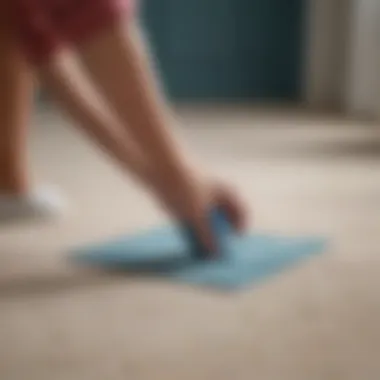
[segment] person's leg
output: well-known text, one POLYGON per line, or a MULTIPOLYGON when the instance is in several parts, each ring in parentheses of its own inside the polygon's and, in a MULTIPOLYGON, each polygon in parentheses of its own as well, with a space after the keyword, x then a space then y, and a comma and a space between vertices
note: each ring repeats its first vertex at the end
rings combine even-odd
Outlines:
POLYGON ((33 92, 33 81, 31 73, 27 64, 18 50, 17 46, 6 28, 2 27, 0 31, 0 132, 0 194, 5 195, 25 195, 29 189, 29 182, 27 162, 27 138, 28 130, 27 126, 29 121, 33 92))
POLYGON ((33 104, 34 86, 34 80, 32 70, 20 51, 11 27, 9 11, 3 1, 0 7, 0 103, 0 220, 5 221, 35 217, 55 215, 60 207, 59 197, 47 188, 34 188, 29 174, 28 155, 28 128, 33 104))

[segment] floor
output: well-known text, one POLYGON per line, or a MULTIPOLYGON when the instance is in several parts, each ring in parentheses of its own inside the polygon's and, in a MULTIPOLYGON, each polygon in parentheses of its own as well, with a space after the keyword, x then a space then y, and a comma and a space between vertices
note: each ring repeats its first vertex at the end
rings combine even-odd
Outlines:
POLYGON ((306 113, 243 107, 201 108, 182 107, 179 111, 186 126, 181 132, 189 144, 214 171, 234 182, 241 190, 254 214, 253 228, 284 233, 308 233, 323 234, 331 239, 331 246, 325 255, 254 288, 237 294, 220 294, 151 280, 109 276, 84 272, 67 264, 63 253, 70 247, 160 223, 165 217, 154 203, 108 161, 54 113, 46 111, 37 115, 32 136, 32 157, 36 181, 56 184, 68 200, 67 210, 62 219, 50 224, 35 223, 0 227, 0 379, 11 380, 181 379, 298 380, 376 380, 380 378, 380 330, 377 325, 380 318, 380 250, 380 129, 373 125, 306 113))

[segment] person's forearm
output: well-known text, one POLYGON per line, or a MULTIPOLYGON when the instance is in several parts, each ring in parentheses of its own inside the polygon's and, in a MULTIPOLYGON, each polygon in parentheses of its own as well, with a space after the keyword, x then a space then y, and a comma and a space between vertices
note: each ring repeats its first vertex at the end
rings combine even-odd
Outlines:
POLYGON ((184 153, 170 128, 174 119, 169 110, 159 89, 153 74, 138 27, 127 24, 115 24, 114 26, 80 49, 81 56, 93 79, 100 88, 125 125, 144 151, 155 164, 158 171, 168 178, 182 174, 187 168, 187 158, 184 153))
POLYGON ((40 77, 43 84, 52 94, 55 99, 59 102, 63 109, 90 138, 123 167, 127 169, 141 182, 145 185, 149 185, 150 168, 146 159, 135 143, 118 123, 117 119, 112 117, 110 112, 107 113, 107 108, 95 96, 91 87, 71 60, 65 62, 60 60, 40 70, 40 77))

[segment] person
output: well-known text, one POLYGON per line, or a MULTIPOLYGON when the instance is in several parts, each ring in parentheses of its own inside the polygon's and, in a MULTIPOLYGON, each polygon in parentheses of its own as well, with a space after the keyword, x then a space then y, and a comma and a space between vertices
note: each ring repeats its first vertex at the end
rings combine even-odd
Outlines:
POLYGON ((18 46, 40 80, 61 106, 93 140, 143 185, 147 187, 173 218, 186 222, 193 226, 201 242, 212 252, 215 248, 215 242, 208 220, 209 211, 214 207, 222 208, 238 232, 243 231, 246 225, 246 216, 245 206, 233 189, 200 170, 201 166, 189 155, 171 127, 176 121, 160 89, 138 21, 138 10, 133 0, 12 0, 11 5, 12 23, 18 46), (96 110, 92 105, 93 98, 89 96, 90 88, 94 90, 104 106, 96 110), (85 79, 92 85, 85 91, 78 90, 78 83, 85 79))
POLYGON ((0 221, 8 221, 13 218, 46 217, 52 217, 62 211, 63 203, 58 193, 47 187, 34 188, 30 177, 28 165, 28 125, 33 104, 34 86, 34 77, 30 67, 21 53, 18 45, 15 40, 15 35, 11 33, 9 14, 6 10, 7 1, 0 4, 0 130, 1 137, 0 142, 0 221))

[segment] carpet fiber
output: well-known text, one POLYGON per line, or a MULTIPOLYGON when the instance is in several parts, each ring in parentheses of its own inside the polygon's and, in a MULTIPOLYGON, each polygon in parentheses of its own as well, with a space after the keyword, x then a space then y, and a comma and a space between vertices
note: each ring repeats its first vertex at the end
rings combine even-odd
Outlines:
POLYGON ((9 380, 172 380, 249 379, 272 380, 380 380, 380 296, 380 238, 380 150, 375 151, 374 145, 380 146, 379 126, 350 120, 293 112, 224 105, 216 107, 203 106, 179 108, 185 128, 179 130, 190 147, 216 176, 231 183, 238 189, 252 211, 250 232, 271 231, 284 236, 327 236, 330 242, 325 254, 298 262, 280 275, 269 276, 258 286, 238 292, 205 291, 203 287, 191 287, 166 277, 162 280, 122 274, 113 276, 67 264, 67 252, 73 248, 165 224, 166 218, 145 193, 110 162, 55 113, 39 114, 31 127, 31 163, 34 183, 54 184, 68 201, 65 216, 50 223, 34 223, 0 227, 0 379, 9 380))

